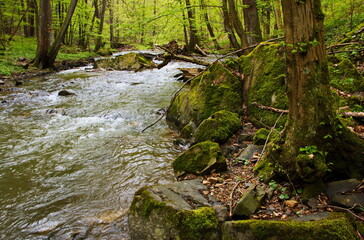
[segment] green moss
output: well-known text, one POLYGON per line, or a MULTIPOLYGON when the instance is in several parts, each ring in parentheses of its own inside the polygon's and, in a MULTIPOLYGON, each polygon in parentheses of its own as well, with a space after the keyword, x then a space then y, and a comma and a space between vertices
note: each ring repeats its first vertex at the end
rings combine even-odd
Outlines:
POLYGON ((329 69, 332 81, 331 79, 331 85, 334 87, 343 91, 350 92, 357 92, 364 91, 364 79, 357 69, 351 62, 349 59, 344 58, 339 64, 335 65, 331 65, 329 69))
POLYGON ((206 141, 197 144, 188 149, 185 153, 181 154, 173 163, 173 168, 177 176, 187 173, 204 174, 211 172, 213 170, 226 170, 226 162, 224 157, 221 152, 221 150, 218 143, 215 143, 210 141, 206 141))
MULTIPOLYGON (((240 69, 244 75, 244 85, 245 91, 244 96, 248 96, 243 100, 247 103, 250 120, 256 125, 261 127, 266 126, 273 126, 280 114, 265 110, 259 108, 251 105, 253 102, 281 109, 288 109, 288 101, 287 94, 288 88, 286 84, 286 69, 283 51, 278 44, 272 44, 265 46, 261 45, 256 48, 249 55, 240 57, 237 61, 240 63, 240 69)), ((282 128, 288 116, 282 116, 277 126, 282 128)))
POLYGON ((191 240, 210 239, 217 239, 219 228, 218 220, 215 213, 214 209, 210 207, 204 207, 199 209, 191 211, 179 211, 178 215, 180 219, 180 235, 181 239, 191 240))
POLYGON ((271 142, 275 140, 279 136, 277 132, 276 131, 272 131, 270 134, 271 130, 264 128, 260 128, 255 134, 253 138, 253 143, 259 145, 264 145, 269 135, 269 142, 271 142))
POLYGON ((149 191, 148 191, 147 187, 144 187, 140 189, 135 193, 133 201, 130 208, 130 211, 137 212, 139 216, 139 213, 142 217, 147 218, 149 217, 152 211, 157 210, 161 210, 166 208, 166 203, 161 201, 157 201, 151 196, 149 191))
POLYGON ((301 198, 304 200, 308 200, 313 197, 317 197, 320 193, 324 192, 325 188, 325 186, 322 180, 323 179, 318 179, 316 182, 309 184, 305 186, 303 191, 302 196, 301 198))
POLYGON ((240 119, 237 114, 224 110, 222 110, 215 113, 208 118, 203 121, 196 130, 194 136, 196 142, 201 142, 209 140, 215 142, 222 144, 228 140, 240 127, 240 119))
POLYGON ((114 58, 107 58, 99 60, 95 63, 96 67, 107 68, 112 68, 118 70, 126 70, 137 71, 143 68, 150 68, 154 66, 153 62, 146 59, 142 56, 140 54, 134 53, 129 53, 127 54, 118 56, 114 58))
POLYGON ((259 162, 255 165, 254 170, 262 181, 267 183, 268 182, 273 178, 274 174, 274 168, 271 163, 262 158, 259 162))
POLYGON ((242 85, 241 81, 226 68, 222 64, 217 62, 211 66, 201 75, 191 81, 190 89, 180 92, 172 101, 167 113, 167 120, 173 123, 177 128, 181 129, 192 120, 194 122, 198 125, 217 111, 226 110, 236 113, 241 113, 242 97, 241 95, 242 85))
POLYGON ((296 171, 301 178, 307 180, 305 181, 311 182, 316 180, 324 176, 328 170, 328 167, 326 163, 325 156, 322 154, 318 152, 310 154, 299 154, 296 158, 296 171))
POLYGON ((187 138, 193 137, 192 136, 196 129, 196 125, 191 121, 181 130, 181 136, 187 138))
POLYGON ((337 240, 354 240, 358 239, 351 221, 343 214, 337 215, 327 219, 307 222, 283 221, 250 220, 240 221, 224 224, 223 229, 223 239, 226 240, 242 239, 263 240, 269 239, 292 240, 292 239, 299 240, 320 240, 324 239, 337 240))

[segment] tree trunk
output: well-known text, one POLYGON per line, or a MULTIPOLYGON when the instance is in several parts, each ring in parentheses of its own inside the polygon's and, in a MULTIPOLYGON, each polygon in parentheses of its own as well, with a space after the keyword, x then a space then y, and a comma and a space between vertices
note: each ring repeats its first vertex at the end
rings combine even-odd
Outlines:
POLYGON ((108 0, 103 0, 102 3, 101 11, 100 16, 100 22, 98 32, 98 36, 95 45, 95 50, 93 51, 97 52, 102 46, 103 45, 102 40, 102 35, 104 23, 104 18, 106 9, 107 1, 108 0))
POLYGON ((225 32, 227 33, 230 43, 231 47, 232 47, 239 50, 240 46, 237 40, 232 27, 231 24, 229 16, 227 0, 222 0, 223 21, 225 32))
POLYGON ((193 52, 195 48, 195 45, 198 44, 198 40, 196 24, 194 13, 194 11, 191 7, 191 5, 190 0, 185 0, 186 7, 187 11, 187 15, 189 24, 189 42, 187 46, 187 51, 189 52, 193 52))
POLYGON ((292 179, 302 179, 309 182, 315 181, 323 177, 331 170, 337 171, 347 177, 364 177, 364 141, 352 133, 339 122, 334 109, 336 99, 330 89, 323 30, 323 20, 324 16, 321 10, 320 0, 308 0, 298 2, 294 0, 282 0, 283 13, 286 39, 287 71, 287 79, 289 90, 289 117, 284 131, 278 144, 271 148, 267 156, 276 167, 282 171, 292 179))
POLYGON ((260 23, 259 20, 257 7, 256 0, 243 0, 244 8, 243 10, 244 16, 245 29, 247 34, 247 39, 248 45, 250 45, 261 42, 262 40, 262 35, 260 27, 260 23))
POLYGON ((42 68, 48 68, 53 67, 56 57, 61 46, 63 40, 67 32, 67 30, 71 22, 74 11, 77 5, 78 0, 72 0, 68 9, 68 11, 66 17, 56 38, 49 50, 48 52, 47 50, 46 56, 40 61, 38 66, 42 68))
POLYGON ((51 44, 52 34, 51 35, 52 27, 52 14, 51 16, 52 11, 51 7, 50 0, 41 0, 40 3, 38 15, 39 16, 38 25, 37 49, 36 57, 34 63, 34 65, 40 68, 44 68, 43 65, 47 60, 48 56, 47 55, 51 44))
POLYGON ((241 40, 240 48, 241 47, 245 47, 249 45, 248 43, 246 34, 243 28, 243 26, 239 17, 239 15, 236 9, 234 0, 228 0, 229 12, 229 18, 230 18, 236 32, 241 40))

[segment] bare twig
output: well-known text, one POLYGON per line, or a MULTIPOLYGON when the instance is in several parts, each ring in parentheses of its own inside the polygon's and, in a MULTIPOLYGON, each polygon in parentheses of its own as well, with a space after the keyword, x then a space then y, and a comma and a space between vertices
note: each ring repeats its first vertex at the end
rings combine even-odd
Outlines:
POLYGON ((229 215, 230 219, 232 217, 233 205, 233 201, 234 203, 233 198, 233 196, 234 192, 238 186, 242 181, 238 181, 233 188, 230 194, 230 204, 229 215))
POLYGON ((268 144, 271 133, 274 131, 277 124, 280 119, 284 113, 285 112, 281 112, 280 116, 279 116, 274 124, 274 125, 271 129, 268 135, 266 140, 262 151, 257 161, 257 163, 259 162, 263 155, 265 151, 267 144, 268 144))
POLYGON ((252 105, 262 109, 278 113, 287 114, 289 113, 289 110, 284 110, 276 108, 263 105, 256 102, 253 102, 252 105))
POLYGON ((360 216, 356 214, 349 209, 337 206, 331 205, 327 205, 327 207, 336 209, 340 211, 345 211, 349 213, 358 219, 362 221, 364 221, 364 218, 363 218, 360 216))

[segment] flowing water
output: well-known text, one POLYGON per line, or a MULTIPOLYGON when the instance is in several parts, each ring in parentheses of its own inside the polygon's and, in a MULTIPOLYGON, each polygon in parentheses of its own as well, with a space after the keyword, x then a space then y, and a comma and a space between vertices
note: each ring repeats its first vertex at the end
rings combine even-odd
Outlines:
POLYGON ((156 113, 159 109, 167 106, 174 92, 182 85, 172 77, 179 72, 178 67, 197 67, 193 64, 173 62, 161 69, 146 70, 142 72, 102 71, 70 70, 26 82, 21 88, 9 93, 0 93, 0 222, 0 239, 128 239, 127 228, 127 211, 136 190, 145 185, 169 183, 174 180, 170 162, 182 151, 172 143, 174 135, 163 121, 141 134, 142 129, 160 118, 156 113), (65 89, 75 92, 75 96, 58 96, 58 92, 65 89))

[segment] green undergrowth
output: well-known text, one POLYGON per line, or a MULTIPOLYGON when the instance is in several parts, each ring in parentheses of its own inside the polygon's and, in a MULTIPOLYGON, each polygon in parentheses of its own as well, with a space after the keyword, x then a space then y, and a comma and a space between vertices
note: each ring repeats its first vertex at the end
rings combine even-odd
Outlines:
MULTIPOLYGON (((6 50, 0 51, 0 75, 8 76, 12 74, 21 73, 29 71, 33 67, 29 66, 27 69, 22 66, 21 60, 25 60, 27 62, 31 62, 36 56, 37 42, 36 38, 28 38, 16 36, 13 40, 6 45, 6 50)), ((76 60, 88 58, 97 56, 97 54, 92 52, 82 51, 75 47, 66 46, 62 46, 58 55, 56 61, 71 60, 76 60)))

